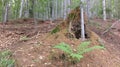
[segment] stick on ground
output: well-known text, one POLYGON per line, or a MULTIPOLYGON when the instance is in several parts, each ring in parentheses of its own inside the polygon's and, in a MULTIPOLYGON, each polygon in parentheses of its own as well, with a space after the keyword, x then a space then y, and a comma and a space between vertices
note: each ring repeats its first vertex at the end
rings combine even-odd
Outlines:
POLYGON ((111 28, 117 24, 120 20, 119 18, 119 20, 115 22, 107 29, 102 33, 103 35, 109 31, 110 31, 111 28))

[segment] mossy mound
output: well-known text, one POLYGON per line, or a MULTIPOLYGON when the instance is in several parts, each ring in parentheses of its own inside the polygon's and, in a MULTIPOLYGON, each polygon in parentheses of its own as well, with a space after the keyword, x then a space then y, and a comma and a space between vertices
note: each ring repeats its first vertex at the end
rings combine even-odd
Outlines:
MULTIPOLYGON (((80 9, 81 8, 77 7, 69 13, 66 19, 59 24, 58 25, 55 29, 52 30, 52 34, 58 32, 62 30, 66 30, 65 36, 66 35, 68 35, 68 33, 70 37, 75 37, 75 38, 79 39, 81 36, 81 19, 80 15, 81 15, 80 9), (70 36, 70 35, 71 35, 72 36, 70 36)), ((84 18, 85 22, 85 29, 86 33, 85 34, 86 38, 89 38, 89 36, 88 32, 86 28, 87 19, 85 15, 85 20, 84 18)))
MULTIPOLYGON (((62 38, 63 39, 64 37, 64 41, 66 39, 71 39, 72 37, 72 41, 74 39, 80 39, 81 35, 81 19, 80 15, 81 15, 80 9, 81 8, 77 7, 69 13, 66 19, 59 24, 52 30, 50 35, 52 36, 48 37, 49 38, 51 39, 52 38, 56 40, 57 39, 61 39, 62 38)), ((93 44, 100 44, 98 42, 100 38, 98 35, 89 29, 87 27, 87 20, 86 15, 84 15, 85 19, 84 18, 85 22, 85 35, 86 39, 93 41, 93 44)))

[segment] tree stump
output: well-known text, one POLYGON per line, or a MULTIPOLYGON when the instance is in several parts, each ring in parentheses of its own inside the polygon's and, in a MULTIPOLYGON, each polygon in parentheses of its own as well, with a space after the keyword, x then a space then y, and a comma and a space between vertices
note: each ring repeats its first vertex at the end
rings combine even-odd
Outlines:
MULTIPOLYGON (((81 12, 80 12, 80 8, 79 7, 77 7, 68 14, 67 18, 62 22, 55 29, 53 29, 52 33, 55 33, 59 31, 63 31, 64 30, 64 33, 67 37, 74 37, 78 39, 81 37, 81 12), (59 30, 57 31, 57 30, 59 30), (55 31, 56 31, 56 32, 55 31)), ((86 27, 86 22, 87 22, 87 20, 86 15, 84 20, 85 20, 85 38, 89 38, 89 35, 86 27)), ((62 34, 62 33, 61 34, 62 34)))

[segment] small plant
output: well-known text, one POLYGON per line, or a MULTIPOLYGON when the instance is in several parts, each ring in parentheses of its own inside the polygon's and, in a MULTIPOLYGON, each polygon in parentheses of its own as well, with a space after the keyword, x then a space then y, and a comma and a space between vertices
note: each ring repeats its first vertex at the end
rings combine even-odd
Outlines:
POLYGON ((0 67, 14 67, 15 60, 11 59, 11 57, 12 53, 8 50, 0 52, 0 67))
POLYGON ((24 36, 20 37, 21 42, 22 41, 26 41, 30 39, 26 36, 24 36))
POLYGON ((59 27, 57 27, 51 31, 51 34, 54 34, 60 31, 59 27))
POLYGON ((80 59, 84 57, 83 54, 87 52, 89 52, 95 49, 102 49, 105 47, 101 46, 97 46, 89 47, 90 43, 89 41, 85 42, 82 42, 76 49, 76 51, 73 51, 71 47, 70 48, 69 44, 64 43, 64 42, 59 44, 53 47, 61 50, 66 54, 67 60, 71 62, 72 61, 79 62, 80 60, 80 59))

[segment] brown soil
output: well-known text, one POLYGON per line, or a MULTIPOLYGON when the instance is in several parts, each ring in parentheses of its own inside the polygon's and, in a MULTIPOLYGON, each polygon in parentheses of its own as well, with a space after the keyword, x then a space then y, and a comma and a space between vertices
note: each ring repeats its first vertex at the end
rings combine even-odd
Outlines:
MULTIPOLYGON (((7 24, 3 25, 4 24, 0 24, 0 50, 10 49, 13 53, 13 56, 16 60, 16 67, 58 67, 64 67, 64 63, 62 61, 58 60, 51 60, 52 53, 53 47, 54 45, 59 43, 61 42, 65 42, 69 44, 74 47, 79 44, 80 44, 80 41, 76 39, 69 39, 65 37, 63 36, 65 35, 57 36, 61 33, 57 33, 56 35, 49 35, 49 33, 54 27, 55 29, 56 24, 60 22, 61 21, 54 21, 54 23, 50 23, 49 21, 39 21, 39 22, 36 27, 35 27, 33 19, 18 19, 20 20, 11 21, 7 24), (22 38, 24 37, 27 37, 27 39, 22 38)), ((105 22, 100 19, 94 19, 96 20, 92 20, 87 27, 89 28, 99 35, 102 40, 103 41, 106 48, 105 50, 98 50, 90 52, 85 54, 83 59, 81 59, 81 61, 75 65, 70 65, 70 67, 120 67, 120 45, 120 30, 119 32, 120 26, 115 27, 117 28, 112 28, 110 31, 103 35, 101 34, 116 20, 110 20, 105 22)))

